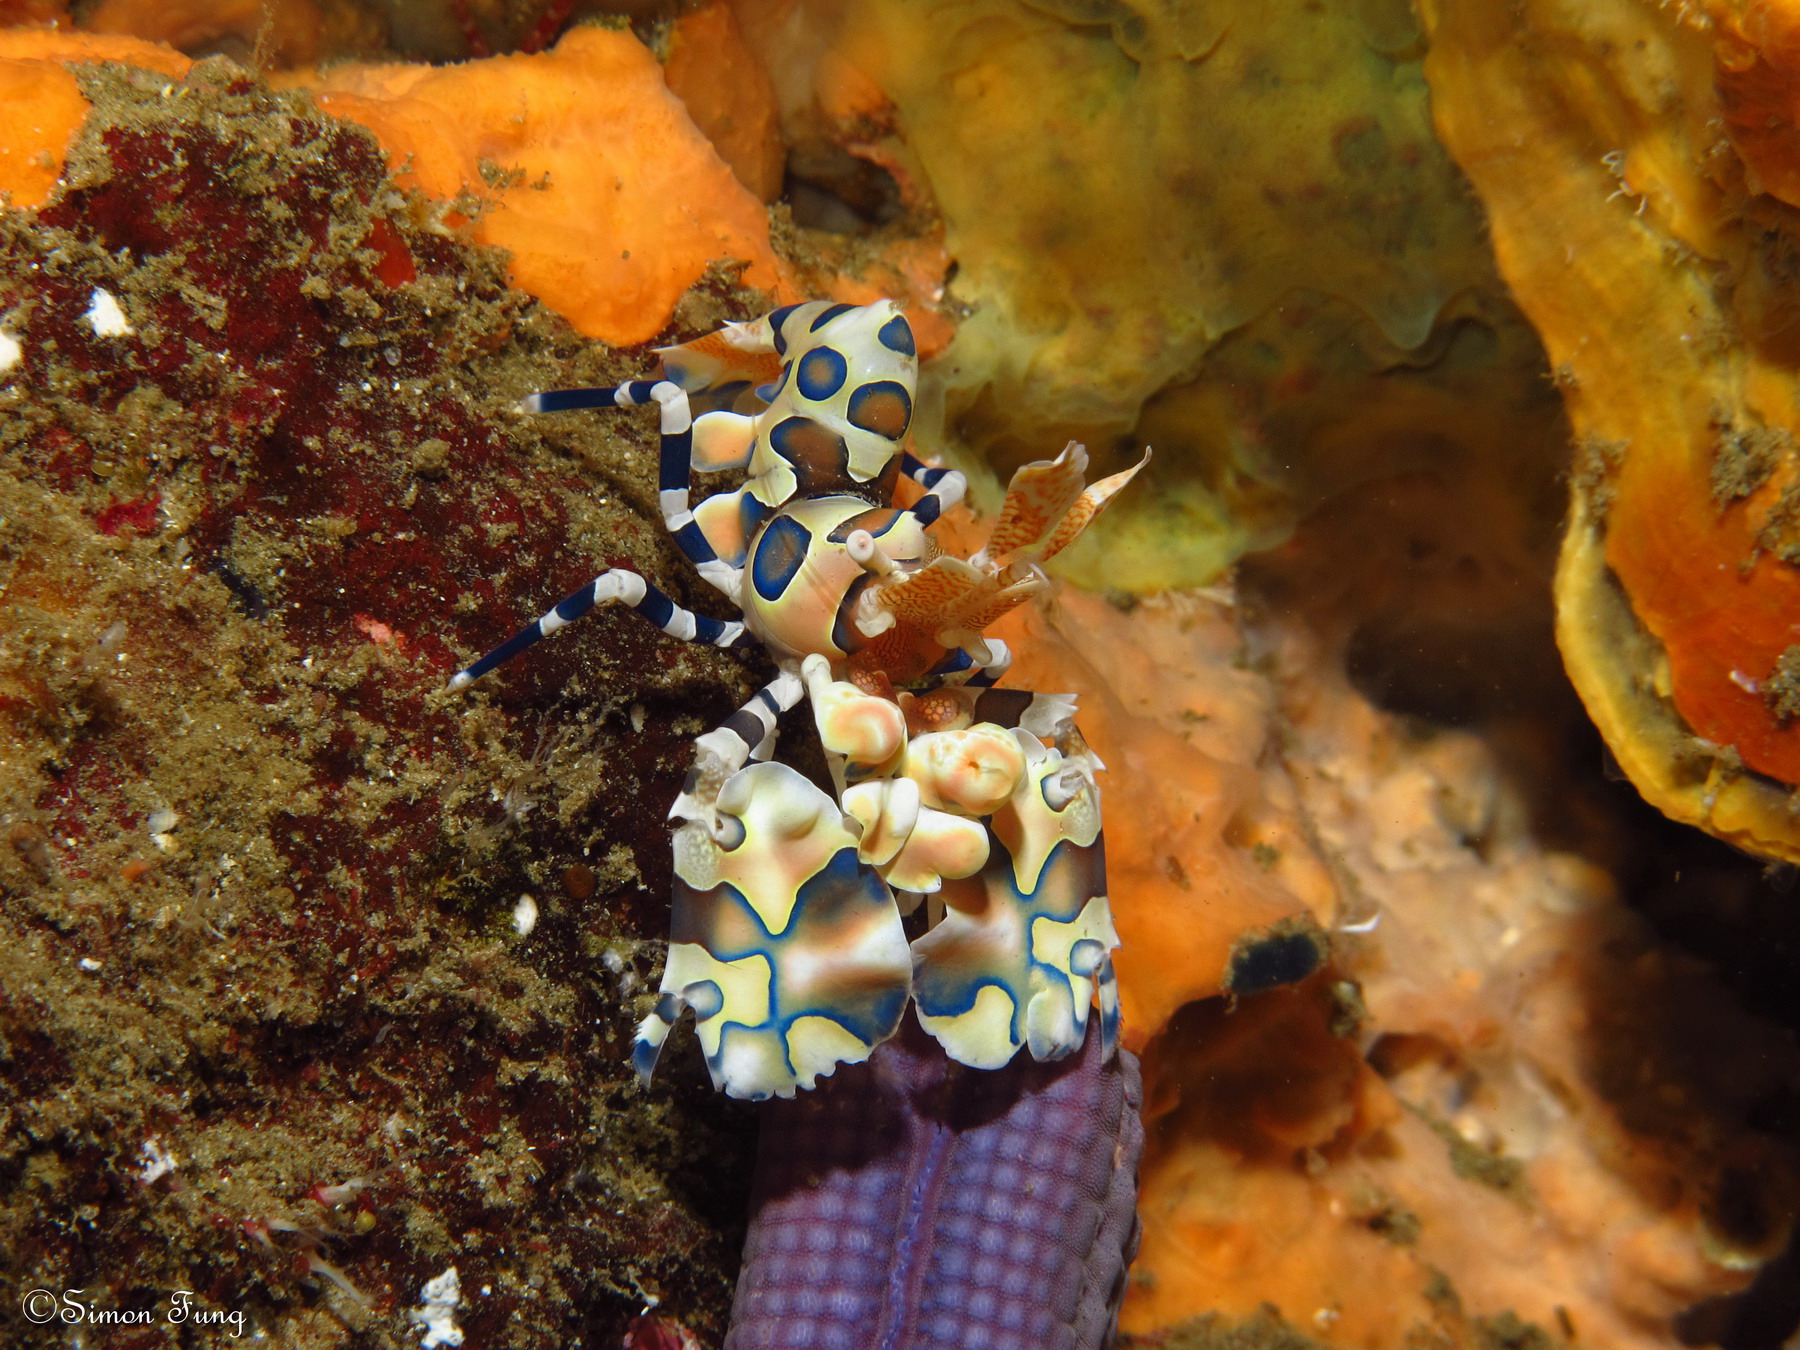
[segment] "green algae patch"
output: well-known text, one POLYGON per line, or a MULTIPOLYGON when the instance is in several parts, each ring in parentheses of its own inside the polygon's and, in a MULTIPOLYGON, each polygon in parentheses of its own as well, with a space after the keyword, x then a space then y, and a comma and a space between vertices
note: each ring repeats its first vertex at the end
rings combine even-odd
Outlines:
POLYGON ((1490 1151, 1467 1140, 1450 1124, 1424 1108, 1408 1103, 1401 1103, 1432 1130, 1446 1146, 1452 1171, 1458 1178, 1493 1189, 1523 1204, 1531 1204, 1532 1196, 1523 1161, 1490 1151))
POLYGON ((1765 685, 1765 697, 1773 714, 1784 723, 1800 716, 1800 645, 1790 645, 1782 653, 1773 672, 1765 685))
POLYGON ((1280 1309, 1269 1303, 1247 1318, 1234 1321, 1218 1314, 1207 1314, 1163 1331, 1147 1335, 1123 1338, 1120 1343, 1121 1350, 1325 1350, 1329 1343, 1302 1333, 1284 1319, 1280 1309))

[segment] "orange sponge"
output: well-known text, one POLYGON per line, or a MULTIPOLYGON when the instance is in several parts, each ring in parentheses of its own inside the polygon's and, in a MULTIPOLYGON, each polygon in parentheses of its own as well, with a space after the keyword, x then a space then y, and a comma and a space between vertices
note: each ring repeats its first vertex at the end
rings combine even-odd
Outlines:
POLYGON ((315 86, 323 109, 370 127, 385 148, 400 180, 437 199, 473 198, 479 205, 473 237, 512 251, 512 282, 558 311, 585 335, 619 345, 647 342, 664 328, 676 302, 715 259, 743 259, 745 283, 799 299, 771 247, 765 208, 736 178, 667 87, 657 61, 629 32, 587 27, 572 31, 548 54, 498 57, 459 66, 349 65, 326 72, 315 86))
POLYGON ((675 22, 672 49, 663 73, 671 90, 682 100, 695 123, 731 167, 739 180, 763 201, 773 201, 781 193, 785 158, 775 87, 759 58, 749 47, 728 5, 721 2, 682 16, 675 22))

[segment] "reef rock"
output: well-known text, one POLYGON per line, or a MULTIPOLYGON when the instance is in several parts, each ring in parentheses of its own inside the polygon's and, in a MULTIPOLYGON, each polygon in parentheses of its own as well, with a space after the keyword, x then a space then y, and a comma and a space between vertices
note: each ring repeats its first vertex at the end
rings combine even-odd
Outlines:
MULTIPOLYGON (((689 1064, 672 1063, 671 1092, 645 1098, 625 1062, 668 914, 666 804, 678 790, 694 733, 748 694, 748 673, 728 655, 668 646, 626 614, 471 697, 442 694, 449 672, 610 558, 690 595, 656 508, 655 426, 528 424, 512 410, 531 389, 625 378, 648 359, 589 342, 506 280, 503 258, 440 230, 430 203, 395 186, 373 136, 218 59, 198 62, 122 38, 9 32, 0 52, 34 46, 50 60, 0 60, 81 119, 74 128, 8 116, 7 135, 36 136, 61 173, 33 210, 0 210, 0 1049, 8 1088, 0 1105, 0 1249, 17 1287, 89 1291, 99 1312, 166 1311, 172 1290, 192 1290, 201 1312, 241 1312, 253 1332, 315 1344, 404 1343, 422 1287, 470 1339, 542 1347, 619 1337, 646 1302, 667 1298, 705 1334, 721 1333, 749 1164, 742 1129, 689 1064), (163 69, 92 63, 119 54, 163 69)), ((679 300, 687 339, 764 303, 714 272, 679 300)))

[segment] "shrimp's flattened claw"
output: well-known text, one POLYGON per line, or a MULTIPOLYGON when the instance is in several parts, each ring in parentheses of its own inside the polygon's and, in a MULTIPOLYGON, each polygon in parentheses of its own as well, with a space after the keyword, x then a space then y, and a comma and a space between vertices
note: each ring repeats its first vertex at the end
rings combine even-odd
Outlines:
POLYGON ((732 1096, 743 1098, 789 1097, 841 1063, 859 1062, 896 1030, 909 993, 911 959, 893 896, 878 874, 857 859, 858 841, 835 802, 796 771, 780 763, 756 763, 735 772, 718 791, 718 827, 695 821, 677 831, 674 913, 661 1002, 640 1030, 635 1058, 642 1073, 653 1067, 662 1039, 682 1010, 691 1010, 714 1084, 732 1096))
POLYGON ((1090 758, 1071 736, 1068 755, 1026 731, 1013 730, 1027 765, 1009 801, 990 817, 991 857, 979 875, 964 881, 946 880, 939 894, 946 908, 941 922, 914 942, 914 995, 923 1027, 959 1062, 982 1068, 1000 1068, 1024 1045, 1038 1061, 1061 1059, 1081 1046, 1092 1004, 1100 1002, 1103 1032, 1116 1043, 1116 992, 1112 986, 1110 953, 1118 944, 1107 895, 1098 798, 1090 758))

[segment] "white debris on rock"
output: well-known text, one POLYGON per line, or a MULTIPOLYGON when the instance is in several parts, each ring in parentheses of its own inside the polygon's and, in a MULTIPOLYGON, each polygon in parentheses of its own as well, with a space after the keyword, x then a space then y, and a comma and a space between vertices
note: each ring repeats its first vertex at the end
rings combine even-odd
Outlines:
POLYGON ((20 362, 23 352, 22 346, 17 337, 0 329, 0 373, 10 370, 20 362))
POLYGON ((535 928, 539 915, 538 905, 530 894, 521 894, 513 910, 513 924, 517 933, 520 937, 528 936, 535 928))
POLYGON ((453 1264, 439 1275, 426 1282, 420 1291, 421 1307, 408 1311, 408 1318, 424 1330, 420 1350, 434 1350, 441 1346, 455 1347, 463 1345, 464 1333, 454 1322, 454 1314, 461 1302, 460 1283, 457 1269, 453 1264))
POLYGON ((141 1184, 147 1186, 176 1170, 179 1162, 173 1153, 165 1148, 158 1137, 152 1136, 144 1140, 140 1149, 142 1164, 138 1173, 138 1179, 141 1184))
POLYGON ((96 288, 93 292, 89 307, 84 316, 98 337, 129 336, 135 331, 127 319, 116 297, 104 289, 96 288))
POLYGON ((614 947, 608 947, 601 954, 601 965, 616 978, 616 990, 622 995, 630 995, 636 991, 640 983, 638 975, 629 965, 624 954, 614 947))
POLYGON ((170 807, 162 807, 152 812, 145 823, 152 840, 162 852, 173 852, 177 846, 177 842, 172 832, 180 820, 180 813, 170 807))

